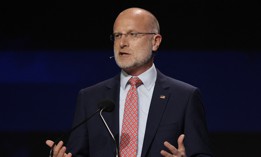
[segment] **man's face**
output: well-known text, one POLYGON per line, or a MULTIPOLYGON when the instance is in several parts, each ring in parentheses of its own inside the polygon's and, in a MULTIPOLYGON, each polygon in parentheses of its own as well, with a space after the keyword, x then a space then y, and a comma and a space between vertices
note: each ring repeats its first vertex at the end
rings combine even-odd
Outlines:
POLYGON ((127 72, 139 71, 141 73, 146 70, 152 65, 153 59, 152 54, 154 39, 155 34, 136 34, 139 33, 153 33, 151 28, 148 24, 148 19, 141 17, 137 17, 129 15, 122 15, 117 18, 114 25, 114 33, 115 37, 114 42, 114 55, 117 65, 121 68, 127 72))

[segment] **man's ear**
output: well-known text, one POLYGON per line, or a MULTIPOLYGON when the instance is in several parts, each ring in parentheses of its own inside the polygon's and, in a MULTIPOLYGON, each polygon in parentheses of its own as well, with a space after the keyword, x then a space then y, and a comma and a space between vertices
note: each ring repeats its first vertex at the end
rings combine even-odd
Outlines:
POLYGON ((157 35, 154 35, 153 45, 152 49, 154 52, 157 51, 160 45, 162 40, 162 36, 159 34, 155 34, 157 35))

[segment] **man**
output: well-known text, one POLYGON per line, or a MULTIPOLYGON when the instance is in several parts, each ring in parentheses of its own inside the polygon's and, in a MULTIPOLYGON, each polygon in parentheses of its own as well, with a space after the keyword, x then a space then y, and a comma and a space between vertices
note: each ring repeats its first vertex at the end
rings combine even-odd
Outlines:
MULTIPOLYGON (((76 125, 89 116, 97 110, 96 104, 103 99, 112 99, 115 103, 115 108, 113 112, 103 114, 114 135, 119 146, 119 152, 121 157, 154 157, 163 156, 182 157, 191 156, 204 157, 211 156, 209 145, 208 133, 205 119, 204 110, 199 91, 196 87, 169 77, 161 73, 154 65, 154 55, 161 44, 162 38, 158 21, 153 14, 146 10, 139 8, 128 8, 120 13, 116 19, 113 27, 114 53, 114 57, 117 64, 122 70, 120 74, 114 77, 80 91, 75 114, 74 125, 76 125), (137 130, 133 122, 129 128, 124 129, 130 119, 124 120, 127 113, 127 103, 129 99, 138 101, 138 111, 137 130), (130 85, 128 82, 130 78, 138 79, 139 85, 130 85), (131 88, 135 94, 130 99, 128 92, 131 88), (128 149, 132 151, 129 155, 125 155, 128 149), (128 132, 132 130, 133 134, 128 132), (137 137, 139 139, 132 140, 137 137), (133 143, 134 147, 130 147, 133 143)), ((72 133, 67 148, 71 153, 66 154, 66 148, 61 140, 54 148, 54 157, 71 157, 72 155, 76 157, 110 157, 115 156, 115 144, 99 116, 98 115, 93 117, 83 126, 72 133)), ((54 143, 48 139, 47 145, 51 147, 54 143)), ((134 107, 133 104, 128 106, 134 107)))

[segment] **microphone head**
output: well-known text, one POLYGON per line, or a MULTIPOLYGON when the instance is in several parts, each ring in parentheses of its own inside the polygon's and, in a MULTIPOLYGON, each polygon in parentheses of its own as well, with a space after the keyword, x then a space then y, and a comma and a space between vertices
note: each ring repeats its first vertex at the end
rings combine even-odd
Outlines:
POLYGON ((98 104, 98 107, 101 111, 103 108, 103 111, 108 112, 112 112, 114 110, 115 106, 114 102, 111 100, 102 100, 104 101, 100 101, 98 104))

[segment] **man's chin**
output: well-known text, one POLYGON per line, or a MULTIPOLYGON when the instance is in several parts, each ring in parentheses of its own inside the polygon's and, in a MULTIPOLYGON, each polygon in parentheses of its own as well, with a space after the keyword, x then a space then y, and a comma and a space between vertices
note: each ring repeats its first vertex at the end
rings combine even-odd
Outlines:
POLYGON ((131 64, 125 64, 117 63, 118 66, 122 69, 126 69, 126 70, 135 68, 138 66, 131 64))
POLYGON ((132 70, 136 68, 136 66, 124 66, 120 67, 120 68, 126 71, 128 71, 132 70))

